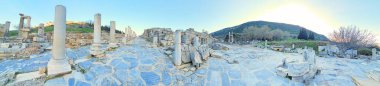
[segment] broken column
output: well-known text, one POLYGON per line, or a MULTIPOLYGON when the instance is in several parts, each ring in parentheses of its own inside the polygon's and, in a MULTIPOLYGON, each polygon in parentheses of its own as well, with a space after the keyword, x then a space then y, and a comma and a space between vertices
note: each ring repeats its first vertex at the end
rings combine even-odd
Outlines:
POLYGON ((200 46, 199 39, 199 37, 197 35, 195 38, 194 36, 193 42, 193 46, 198 47, 200 46))
POLYGON ((37 36, 33 38, 34 41, 41 42, 45 41, 44 30, 44 25, 45 24, 41 23, 38 28, 37 36))
POLYGON ((31 17, 29 16, 25 16, 25 15, 20 13, 19 16, 20 14, 20 22, 18 30, 19 29, 18 37, 19 36, 18 38, 22 41, 24 42, 28 40, 27 39, 29 34, 30 29, 30 25, 31 17), (24 19, 27 19, 27 22, 24 28, 24 19))
POLYGON ((292 44, 292 49, 295 49, 295 44, 292 44))
POLYGON ((115 25, 115 21, 111 21, 110 24, 110 40, 109 47, 114 48, 118 47, 118 46, 115 39, 115 27, 116 29, 115 25))
POLYGON ((44 35, 44 24, 42 22, 39 26, 38 31, 38 36, 43 37, 44 35))
POLYGON ((267 48, 268 44, 267 46, 267 40, 265 40, 264 48, 267 48))
POLYGON ((98 56, 102 54, 101 47, 101 14, 97 13, 96 15, 95 13, 94 20, 94 28, 93 39, 93 43, 91 47, 91 53, 90 51, 91 55, 92 55, 96 57, 100 57, 98 56))
POLYGON ((231 43, 231 32, 229 32, 228 37, 228 42, 231 43))
POLYGON ((31 17, 29 16, 25 16, 25 17, 27 20, 27 22, 25 26, 22 31, 24 31, 22 33, 22 37, 24 40, 28 39, 29 32, 31 27, 30 28, 31 24, 31 17))
POLYGON ((180 30, 176 30, 175 33, 174 47, 174 51, 173 55, 174 53, 173 58, 174 56, 173 60, 174 58, 174 63, 176 66, 181 65, 181 60, 182 62, 181 58, 181 54, 182 56, 181 51, 181 31, 180 30))
POLYGON ((234 41, 234 36, 232 31, 231 38, 231 43, 235 42, 234 41))
POLYGON ((125 35, 123 39, 123 43, 126 44, 127 44, 129 31, 128 30, 129 26, 126 28, 125 29, 124 33, 125 35))
POLYGON ((157 47, 158 43, 158 37, 156 36, 154 36, 152 40, 152 45, 153 47, 157 47))
POLYGON ((372 59, 377 59, 377 52, 376 48, 373 48, 372 51, 372 59))
POLYGON ((65 73, 71 72, 71 67, 69 64, 65 54, 66 54, 65 44, 66 34, 66 11, 65 7, 61 5, 57 5, 55 8, 55 12, 54 29, 54 36, 52 52, 52 57, 48 63, 48 75, 53 75, 65 73))
POLYGON ((4 36, 4 37, 8 37, 10 35, 8 35, 10 27, 10 23, 12 23, 10 21, 6 21, 4 28, 5 29, 4 36))

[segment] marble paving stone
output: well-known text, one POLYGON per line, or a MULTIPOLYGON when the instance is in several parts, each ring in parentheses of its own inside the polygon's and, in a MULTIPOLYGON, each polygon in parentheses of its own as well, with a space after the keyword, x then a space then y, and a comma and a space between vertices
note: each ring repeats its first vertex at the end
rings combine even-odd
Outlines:
POLYGON ((121 83, 126 83, 128 80, 128 71, 122 70, 116 70, 114 74, 114 77, 118 79, 121 83))
POLYGON ((81 81, 77 81, 75 86, 91 86, 91 84, 84 82, 81 81))
POLYGON ((122 61, 122 59, 113 59, 111 63, 110 64, 115 68, 113 69, 120 70, 125 70, 131 68, 128 66, 130 65, 122 61))
POLYGON ((226 74, 228 73, 222 73, 222 86, 230 86, 230 80, 228 75, 226 74))
POLYGON ((75 78, 69 78, 68 83, 69 86, 74 86, 75 84, 75 78))
POLYGON ((241 77, 241 73, 238 71, 234 70, 230 70, 228 73, 231 79, 240 79, 241 77))
POLYGON ((231 80, 231 86, 246 86, 246 85, 243 81, 239 80, 231 80))
POLYGON ((123 56, 123 60, 128 63, 129 63, 130 67, 129 65, 129 69, 131 69, 135 68, 139 65, 136 58, 130 58, 126 57, 125 59, 123 56))
POLYGON ((140 75, 143 80, 145 81, 146 85, 157 85, 158 84, 160 80, 160 76, 152 72, 141 72, 141 75, 140 75))

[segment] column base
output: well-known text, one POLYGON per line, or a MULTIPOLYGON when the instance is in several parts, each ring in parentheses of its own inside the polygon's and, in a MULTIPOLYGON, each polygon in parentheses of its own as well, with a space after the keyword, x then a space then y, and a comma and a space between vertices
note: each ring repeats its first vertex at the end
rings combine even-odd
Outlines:
POLYGON ((94 43, 93 45, 92 43, 90 54, 96 57, 101 56, 102 56, 103 52, 101 49, 101 44, 94 43))
POLYGON ((71 65, 69 64, 67 59, 58 60, 52 59, 50 59, 49 63, 48 61, 47 69, 48 69, 47 73, 50 77, 51 74, 52 76, 57 75, 68 73, 72 72, 71 71, 71 65))
POLYGON ((111 48, 115 48, 120 47, 116 44, 118 43, 109 43, 109 46, 107 47, 111 48))

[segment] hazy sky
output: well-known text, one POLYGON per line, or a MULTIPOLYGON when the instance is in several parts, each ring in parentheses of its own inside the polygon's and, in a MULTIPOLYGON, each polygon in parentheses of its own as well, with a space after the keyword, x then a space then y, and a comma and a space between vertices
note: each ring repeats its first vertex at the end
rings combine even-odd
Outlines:
MULTIPOLYGON (((325 35, 341 26, 354 25, 358 27, 372 31, 380 36, 380 0, 250 0, 167 0, 94 0, 2 0, 0 6, 1 10, 0 17, 0 23, 5 23, 5 21, 11 21, 12 26, 18 25, 19 19, 19 13, 23 13, 32 17, 32 26, 36 26, 40 23, 44 23, 53 20, 54 16, 54 7, 57 5, 62 5, 66 6, 67 12, 67 21, 86 21, 93 20, 95 13, 102 13, 102 25, 108 25, 111 20, 117 21, 116 22, 117 29, 122 30, 126 27, 129 26, 139 34, 145 29, 153 27, 163 27, 175 29, 181 29, 194 28, 199 31, 203 29, 212 32, 227 27, 238 25, 245 22, 259 20, 287 23, 299 25, 325 35)), ((11 29, 15 29, 13 26, 11 29)))

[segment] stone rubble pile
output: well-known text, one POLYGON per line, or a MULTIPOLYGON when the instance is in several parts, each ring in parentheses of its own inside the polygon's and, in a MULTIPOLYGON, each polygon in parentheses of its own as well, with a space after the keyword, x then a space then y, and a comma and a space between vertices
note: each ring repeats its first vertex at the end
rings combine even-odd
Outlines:
POLYGON ((292 80, 297 82, 306 83, 316 75, 318 70, 316 64, 316 60, 315 51, 311 49, 305 49, 303 54, 304 54, 303 58, 299 59, 285 58, 282 63, 282 64, 277 67, 276 70, 277 75, 288 78, 292 80))
POLYGON ((144 32, 141 37, 146 39, 151 42, 152 42, 152 47, 157 47, 162 46, 166 47, 167 46, 172 46, 173 44, 173 33, 171 29, 169 28, 151 28, 149 29, 145 29, 144 32))
POLYGON ((229 48, 219 43, 213 43, 211 47, 213 50, 229 50, 229 48))
POLYGON ((319 57, 320 56, 325 56, 323 57, 330 56, 337 56, 338 55, 340 50, 339 49, 336 45, 328 45, 324 46, 318 46, 319 57))
POLYGON ((173 56, 174 62, 174 64, 177 66, 184 64, 190 63, 194 66, 198 68, 204 63, 205 63, 212 54, 210 54, 214 51, 210 48, 210 46, 212 42, 210 41, 212 38, 208 33, 204 32, 199 32, 193 31, 195 30, 191 28, 184 31, 177 30, 175 33, 174 50, 173 56))

